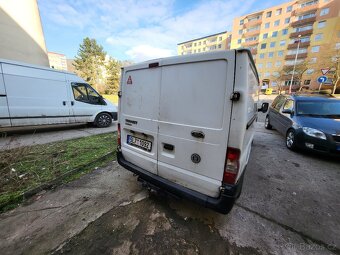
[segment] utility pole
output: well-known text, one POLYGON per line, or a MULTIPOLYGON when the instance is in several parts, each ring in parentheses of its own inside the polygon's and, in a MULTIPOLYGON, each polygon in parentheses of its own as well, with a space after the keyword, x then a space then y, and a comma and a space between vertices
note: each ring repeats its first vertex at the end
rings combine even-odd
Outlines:
MULTIPOLYGON (((292 75, 289 87, 289 94, 293 93, 292 92, 292 85, 294 76, 295 70, 297 59, 298 54, 299 50, 299 48, 301 40, 300 37, 301 39, 301 35, 298 35, 298 44, 296 53, 295 58, 293 69, 292 75)), ((293 42, 296 43, 296 42, 297 41, 293 42)))

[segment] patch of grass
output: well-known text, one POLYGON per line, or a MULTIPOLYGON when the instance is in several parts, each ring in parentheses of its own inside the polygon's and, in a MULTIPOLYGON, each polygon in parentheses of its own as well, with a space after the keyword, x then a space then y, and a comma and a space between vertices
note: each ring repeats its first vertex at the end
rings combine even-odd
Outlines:
POLYGON ((64 175, 74 169, 81 167, 80 171, 62 179, 64 183, 75 179, 97 167, 105 165, 110 161, 115 160, 115 153, 101 162, 97 162, 95 165, 90 163, 96 160, 111 152, 115 152, 117 147, 116 140, 116 133, 105 134, 97 135, 59 142, 42 145, 38 145, 29 147, 24 147, 0 152, 0 211, 4 211, 5 207, 10 209, 13 205, 8 205, 9 202, 17 203, 21 201, 23 193, 64 175))

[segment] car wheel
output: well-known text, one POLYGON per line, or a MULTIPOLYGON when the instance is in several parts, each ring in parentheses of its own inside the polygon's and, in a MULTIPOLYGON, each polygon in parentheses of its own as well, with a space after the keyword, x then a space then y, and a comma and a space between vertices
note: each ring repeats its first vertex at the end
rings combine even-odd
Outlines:
POLYGON ((272 129, 272 125, 270 124, 269 115, 267 115, 265 119, 265 128, 271 130, 272 129))
POLYGON ((292 129, 288 130, 288 131, 286 135, 286 144, 287 148, 291 150, 295 150, 296 148, 295 135, 295 131, 292 129))
POLYGON ((112 122, 112 118, 110 114, 106 113, 101 113, 99 114, 98 114, 95 120, 95 125, 100 128, 108 127, 110 126, 112 122))

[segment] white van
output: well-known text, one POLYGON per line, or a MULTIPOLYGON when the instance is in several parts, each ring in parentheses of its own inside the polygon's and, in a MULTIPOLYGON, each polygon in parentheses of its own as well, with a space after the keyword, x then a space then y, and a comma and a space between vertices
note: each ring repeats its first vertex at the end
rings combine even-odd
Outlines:
POLYGON ((259 78, 250 51, 244 50, 218 51, 209 53, 172 57, 141 63, 123 68, 119 95, 120 99, 118 110, 118 162, 124 167, 139 176, 139 180, 145 185, 153 189, 161 189, 180 197, 190 199, 222 213, 228 213, 241 192, 243 177, 248 161, 254 134, 254 123, 257 119, 257 112, 268 110, 268 104, 264 103, 259 111, 257 106, 259 85, 259 78))
POLYGON ((117 108, 111 103, 103 98, 89 85, 75 74, 63 71, 6 60, 0 59, 0 128, 59 124, 78 123, 93 123, 99 127, 106 127, 111 125, 112 119, 117 120, 117 108))

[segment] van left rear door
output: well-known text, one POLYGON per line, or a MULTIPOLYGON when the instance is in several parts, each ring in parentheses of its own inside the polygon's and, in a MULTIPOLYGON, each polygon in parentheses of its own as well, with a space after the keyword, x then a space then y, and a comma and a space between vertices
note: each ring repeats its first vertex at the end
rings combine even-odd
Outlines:
POLYGON ((11 123, 9 114, 7 98, 5 86, 2 71, 2 67, 0 63, 0 127, 6 127, 11 126, 11 123))

